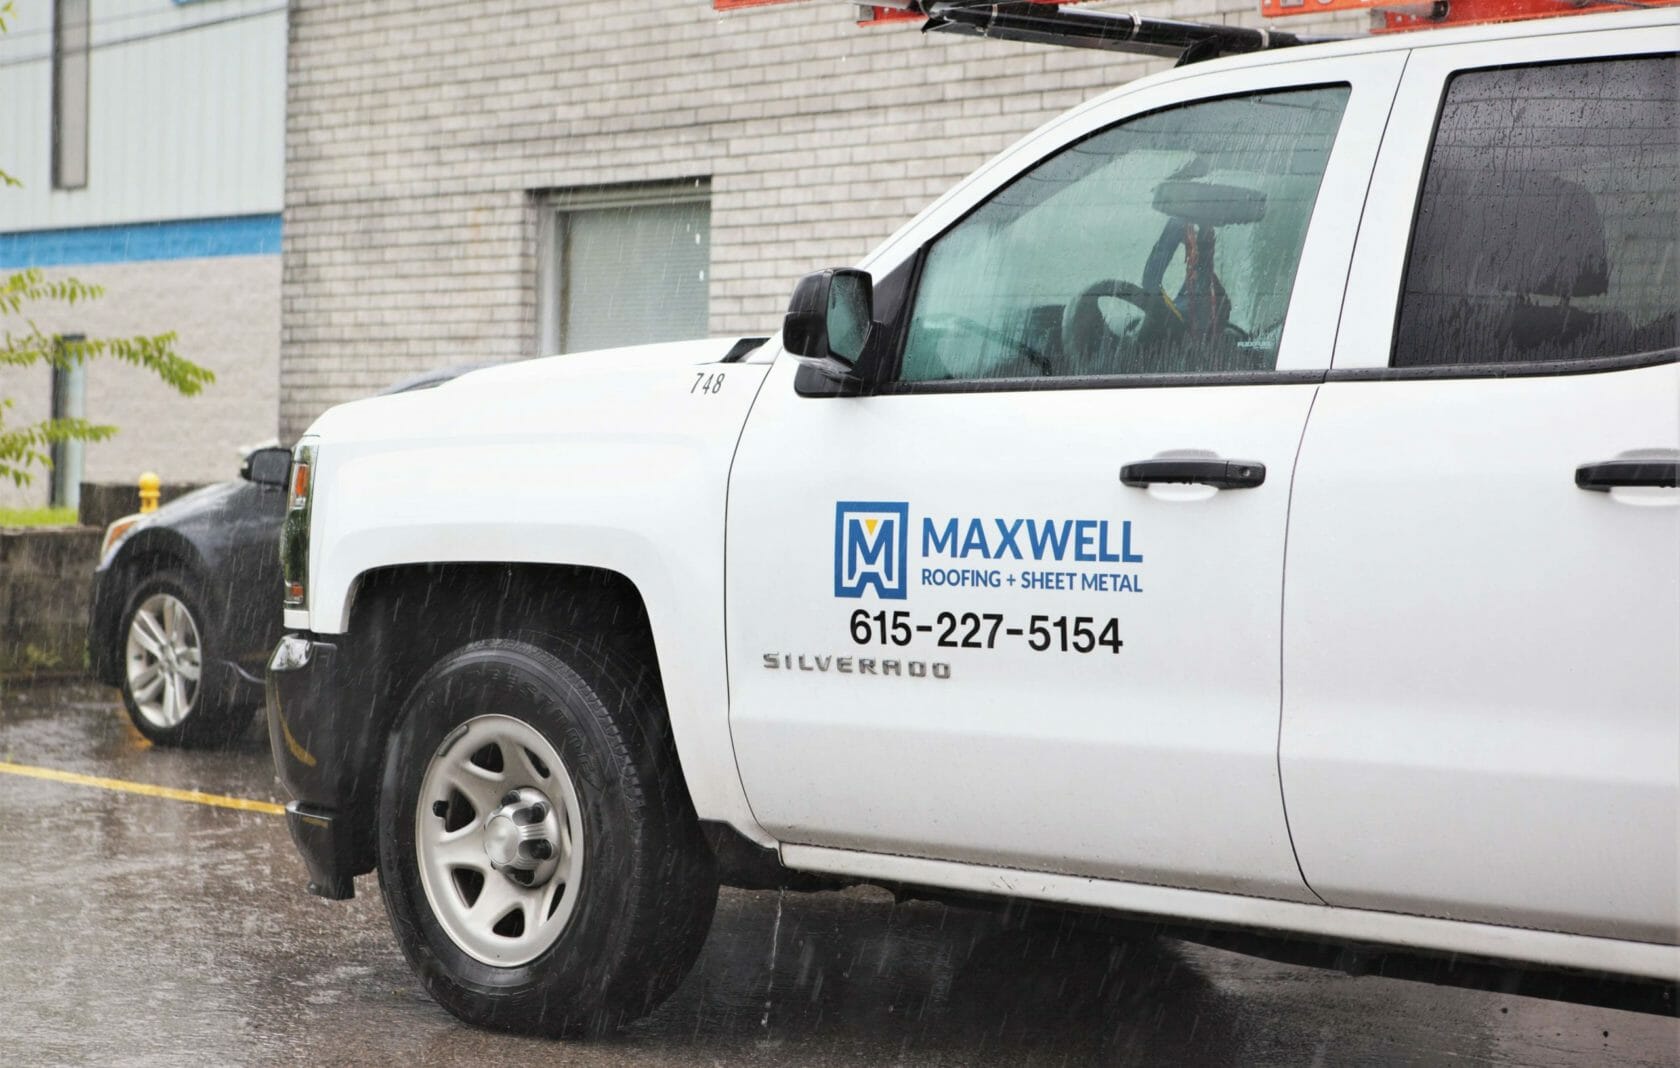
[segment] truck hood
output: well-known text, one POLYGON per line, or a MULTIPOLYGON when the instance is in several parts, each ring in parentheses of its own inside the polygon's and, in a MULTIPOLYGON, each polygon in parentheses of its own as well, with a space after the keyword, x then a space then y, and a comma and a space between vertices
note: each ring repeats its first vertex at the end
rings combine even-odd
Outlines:
POLYGON ((693 611, 706 615, 721 609, 722 537, 728 473, 740 430, 772 363, 719 362, 737 343, 731 339, 556 357, 474 371, 434 388, 372 398, 334 408, 317 420, 305 440, 316 447, 311 483, 308 609, 286 611, 287 627, 339 634, 348 624, 349 596, 360 576, 374 569, 420 563, 479 562, 557 564, 613 570, 634 582, 649 602, 698 598, 693 611))
MULTIPOLYGON (((432 388, 366 398, 332 408, 317 419, 305 434, 342 442, 410 436, 449 437, 531 429, 544 424, 555 431, 554 418, 584 398, 602 399, 603 394, 635 395, 640 381, 660 395, 667 394, 682 368, 718 364, 741 339, 725 337, 626 347, 521 360, 472 371, 432 388)), ((620 416, 632 423, 657 423, 657 404, 629 405, 620 416)))
POLYGON ((456 379, 440 388, 472 382, 512 383, 606 373, 613 374, 712 363, 721 360, 739 340, 733 337, 652 344, 566 354, 512 362, 471 372, 456 379))

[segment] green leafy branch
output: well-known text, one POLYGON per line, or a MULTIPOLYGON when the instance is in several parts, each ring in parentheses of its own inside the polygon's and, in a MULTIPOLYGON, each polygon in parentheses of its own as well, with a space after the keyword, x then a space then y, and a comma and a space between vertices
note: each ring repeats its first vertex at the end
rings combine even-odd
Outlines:
MULTIPOLYGON (((9 19, 14 15, 13 4, 10 0, 0 3, 0 33, 6 32, 9 28, 9 19)), ((0 186, 13 187, 21 187, 21 182, 4 170, 0 168, 0 186)))
POLYGON ((103 287, 80 282, 76 279, 48 280, 39 269, 28 269, 6 277, 0 285, 0 314, 18 315, 26 303, 48 300, 61 302, 71 305, 99 298, 105 293, 103 287))
MULTIPOLYGON (((44 301, 72 306, 103 296, 103 288, 71 278, 49 280, 36 268, 10 274, 0 284, 0 316, 24 317, 24 329, 0 331, 0 366, 24 367, 43 364, 66 370, 96 359, 113 360, 146 370, 183 395, 194 396, 215 380, 213 372, 179 356, 174 347, 179 337, 173 332, 118 338, 87 338, 50 335, 24 314, 27 307, 44 301)), ((63 442, 108 440, 117 428, 80 419, 53 419, 21 426, 7 426, 5 415, 13 403, 0 397, 0 476, 21 487, 31 482, 30 467, 51 467, 50 446, 63 442)))
MULTIPOLYGON (((111 359, 149 371, 183 395, 194 396, 214 380, 213 372, 181 357, 173 348, 179 337, 174 332, 124 338, 85 338, 48 335, 32 320, 26 320, 27 329, 21 333, 6 331, 0 335, 0 365, 25 366, 44 363, 59 369, 68 369, 95 359, 111 359)), ((45 300, 71 305, 100 297, 104 289, 72 279, 47 281, 37 268, 10 275, 0 286, 0 314, 19 316, 26 303, 45 300)))
POLYGON ((7 428, 4 424, 5 411, 12 407, 12 400, 0 398, 0 477, 8 478, 20 488, 28 484, 31 479, 27 469, 32 466, 51 466, 50 449, 52 445, 72 441, 100 441, 110 439, 116 432, 116 427, 94 424, 82 419, 52 419, 17 428, 7 428))

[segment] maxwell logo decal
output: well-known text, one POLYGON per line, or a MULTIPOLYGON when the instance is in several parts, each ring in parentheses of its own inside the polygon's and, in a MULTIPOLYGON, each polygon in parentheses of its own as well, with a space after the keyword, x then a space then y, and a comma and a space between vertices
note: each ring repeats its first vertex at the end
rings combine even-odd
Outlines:
POLYGON ((908 504, 904 502, 875 502, 841 501, 836 504, 834 582, 836 597, 861 598, 867 588, 873 586, 879 598, 898 600, 907 597, 908 504))

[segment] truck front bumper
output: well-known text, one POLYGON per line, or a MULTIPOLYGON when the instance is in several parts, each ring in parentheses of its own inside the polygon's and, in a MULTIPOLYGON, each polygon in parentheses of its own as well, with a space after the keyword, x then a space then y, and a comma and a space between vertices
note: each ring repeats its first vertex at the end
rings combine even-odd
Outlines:
POLYGON ((358 702, 337 646, 300 633, 283 636, 270 658, 266 679, 266 707, 271 746, 278 778, 296 800, 285 806, 290 833, 309 870, 309 892, 328 898, 344 900, 353 896, 353 876, 373 870, 376 854, 372 839, 373 807, 377 799, 377 777, 368 773, 372 733, 365 702, 358 702))

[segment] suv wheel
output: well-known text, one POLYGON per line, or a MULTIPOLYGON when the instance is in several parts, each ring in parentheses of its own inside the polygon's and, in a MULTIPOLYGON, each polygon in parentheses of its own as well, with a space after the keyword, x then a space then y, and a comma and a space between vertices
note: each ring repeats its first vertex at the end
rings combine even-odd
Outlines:
POLYGON ((160 745, 190 747, 228 744, 249 724, 249 709, 235 708, 217 662, 210 655, 212 638, 199 599, 178 575, 164 573, 141 584, 132 595, 123 618, 123 700, 134 726, 147 738, 160 745))
POLYGON ((477 641, 444 657, 416 686, 388 747, 381 788, 378 869, 388 914, 406 956, 433 997, 467 1022, 523 1033, 554 1035, 604 1032, 648 1013, 680 983, 704 942, 717 896, 717 877, 675 760, 657 680, 639 666, 579 640, 535 639, 477 641))

